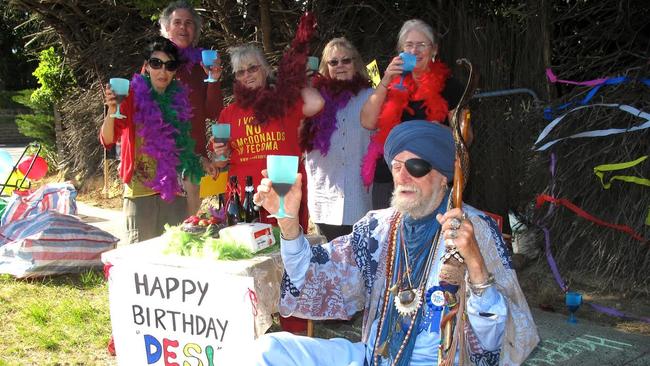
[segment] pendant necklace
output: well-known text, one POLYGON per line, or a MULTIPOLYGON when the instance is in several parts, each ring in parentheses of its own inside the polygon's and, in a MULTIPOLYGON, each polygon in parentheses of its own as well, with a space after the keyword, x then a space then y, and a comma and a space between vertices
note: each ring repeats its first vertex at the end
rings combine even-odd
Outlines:
MULTIPOLYGON (((422 291, 428 280, 432 263, 439 246, 440 229, 438 229, 432 242, 430 251, 426 261, 420 285, 417 289, 413 288, 410 277, 410 273, 407 273, 407 279, 410 287, 403 290, 399 290, 401 280, 399 279, 391 286, 390 282, 391 274, 395 271, 399 271, 399 264, 398 245, 403 244, 402 235, 400 235, 400 244, 397 243, 397 231, 402 222, 402 215, 398 213, 393 217, 389 238, 389 244, 387 260, 386 282, 386 288, 385 295, 377 329, 377 341, 385 325, 389 295, 394 294, 394 305, 399 314, 403 316, 407 316, 411 318, 410 324, 391 365, 395 365, 399 360, 406 345, 411 336, 418 311, 422 304, 422 291)), ((388 352, 390 340, 390 336, 381 344, 376 341, 373 353, 374 365, 379 365, 379 357, 388 357, 388 352)), ((405 265, 408 269, 407 272, 411 271, 406 259, 405 265)), ((407 252, 404 245, 405 253, 407 252)))
MULTIPOLYGON (((403 221, 400 227, 400 245, 403 250, 404 262, 406 278, 408 282, 408 287, 399 289, 397 296, 394 297, 394 306, 401 316, 411 316, 416 313, 421 303, 422 297, 422 283, 418 288, 414 288, 411 277, 412 271, 409 262, 409 255, 408 250, 405 244, 404 238, 403 221)), ((398 281, 396 285, 399 286, 402 281, 398 281)))

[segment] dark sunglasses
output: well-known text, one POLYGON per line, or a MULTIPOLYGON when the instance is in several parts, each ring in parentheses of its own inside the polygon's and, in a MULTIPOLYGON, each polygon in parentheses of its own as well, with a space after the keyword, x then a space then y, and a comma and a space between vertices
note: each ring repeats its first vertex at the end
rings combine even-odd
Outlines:
POLYGON ((404 165, 408 173, 415 178, 419 178, 424 176, 428 174, 433 168, 430 163, 422 159, 418 158, 413 158, 405 161, 401 161, 394 159, 391 165, 393 169, 399 167, 394 163, 399 163, 404 165))
POLYGON ((164 62, 161 60, 157 58, 150 58, 148 61, 149 66, 153 69, 157 70, 162 68, 163 66, 165 67, 167 71, 175 71, 177 70, 179 66, 179 62, 175 60, 171 60, 164 62))
POLYGON ((247 73, 251 74, 255 73, 260 69, 260 65, 253 65, 245 69, 238 70, 235 72, 235 76, 238 77, 242 77, 247 73))
POLYGON ((339 63, 339 62, 343 65, 347 65, 351 64, 353 60, 350 58, 343 58, 339 60, 337 59, 332 59, 328 61, 327 62, 328 65, 334 67, 336 67, 339 63))

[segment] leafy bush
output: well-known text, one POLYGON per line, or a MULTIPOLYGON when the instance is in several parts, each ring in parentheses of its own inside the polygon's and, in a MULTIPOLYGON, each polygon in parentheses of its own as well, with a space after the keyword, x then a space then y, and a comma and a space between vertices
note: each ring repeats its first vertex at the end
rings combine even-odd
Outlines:
POLYGON ((54 108, 68 90, 76 83, 71 70, 65 66, 63 57, 57 53, 53 46, 39 53, 39 65, 33 74, 38 80, 40 87, 32 92, 27 99, 24 94, 14 96, 13 100, 31 109, 33 114, 21 114, 16 116, 16 123, 20 132, 24 135, 32 138, 44 147, 44 155, 50 166, 57 166, 55 157, 56 147, 56 137, 54 115, 54 108))
POLYGON ((21 109, 25 108, 24 104, 17 101, 17 98, 25 98, 25 94, 28 99, 33 91, 33 89, 25 89, 27 90, 13 91, 0 91, 0 109, 21 109))
POLYGON ((39 55, 39 65, 33 73, 41 86, 31 94, 31 101, 34 107, 43 111, 51 110, 54 105, 59 102, 69 88, 75 84, 75 80, 71 69, 65 66, 63 57, 56 52, 53 46, 42 51, 39 55))

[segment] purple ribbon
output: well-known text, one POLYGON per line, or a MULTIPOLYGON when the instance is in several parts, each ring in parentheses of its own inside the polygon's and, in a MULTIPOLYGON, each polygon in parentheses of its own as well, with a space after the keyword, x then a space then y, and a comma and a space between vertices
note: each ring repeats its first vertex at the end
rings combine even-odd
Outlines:
POLYGON ((546 68, 546 74, 548 78, 551 83, 555 83, 557 82, 567 84, 587 86, 596 86, 601 84, 605 82, 608 78, 602 78, 579 82, 559 79, 557 77, 553 72, 551 68, 546 68))
POLYGON ((639 317, 625 313, 619 310, 601 305, 594 303, 588 302, 590 303, 586 303, 591 306, 595 310, 602 313, 612 316, 629 319, 638 320, 646 323, 650 323, 650 317, 639 317))
MULTIPOLYGON (((545 254, 550 268, 557 283, 564 292, 568 291, 568 287, 560 274, 557 264, 552 254, 551 248, 550 231, 546 226, 542 226, 541 222, 537 223, 543 230, 545 238, 545 254)), ((550 190, 552 196, 555 185, 555 175, 557 160, 556 155, 553 151, 551 155, 550 163, 549 167, 551 175, 551 183, 550 190)), ((546 219, 550 218, 554 211, 554 205, 550 204, 547 213, 541 221, 546 221, 546 219)))

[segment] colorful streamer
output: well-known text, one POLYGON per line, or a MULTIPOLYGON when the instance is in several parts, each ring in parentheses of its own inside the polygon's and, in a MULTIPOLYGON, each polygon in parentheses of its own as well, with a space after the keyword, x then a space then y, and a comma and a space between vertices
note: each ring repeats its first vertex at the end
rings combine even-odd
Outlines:
POLYGON ((589 302, 588 304, 595 310, 608 315, 623 318, 644 321, 642 322, 650 323, 650 317, 641 317, 628 314, 614 308, 608 307, 594 303, 589 302))
MULTIPOLYGON (((558 83, 583 86, 590 86, 592 88, 580 102, 573 101, 566 103, 554 108, 548 107, 544 109, 544 118, 551 121, 553 118, 553 111, 559 111, 567 109, 573 105, 579 104, 580 105, 586 105, 595 95, 603 85, 615 85, 634 80, 624 76, 608 78, 602 78, 579 82, 567 80, 558 79, 550 68, 546 68, 546 73, 547 77, 551 83, 558 83)), ((650 78, 643 78, 638 80, 647 86, 650 86, 650 78)))
POLYGON ((635 160, 627 162, 611 164, 605 164, 594 167, 594 172, 596 176, 598 176, 605 190, 611 188, 611 182, 615 180, 619 180, 627 182, 641 185, 650 186, 650 179, 634 176, 618 175, 611 178, 605 183, 603 179, 605 172, 609 171, 613 171, 625 169, 635 166, 646 160, 647 160, 648 156, 643 156, 635 160))
MULTIPOLYGON (((553 256, 551 249, 551 244, 550 231, 542 222, 549 218, 554 212, 555 205, 550 205, 546 214, 537 224, 543 230, 545 239, 545 254, 554 279, 561 289, 565 293, 570 289, 562 277, 557 264, 553 256)), ((643 321, 650 324, 650 318, 646 317, 639 317, 625 313, 619 310, 590 302, 588 304, 596 311, 612 316, 643 321)), ((551 152, 549 169, 551 175, 550 188, 550 192, 554 192, 556 183, 555 176, 557 160, 555 152, 551 152)), ((537 202, 537 207, 541 207, 545 199, 540 199, 541 196, 547 197, 552 200, 556 200, 548 195, 539 195, 537 202)), ((646 221, 646 225, 650 225, 650 206, 649 211, 646 221)), ((576 209, 582 211, 572 204, 576 209)))
POLYGON ((637 233, 630 227, 626 225, 615 224, 609 223, 590 214, 583 210, 567 199, 559 198, 555 198, 545 194, 537 195, 536 208, 541 207, 546 202, 562 205, 568 208, 579 216, 595 223, 598 225, 607 227, 626 233, 636 240, 646 243, 649 241, 645 239, 637 233))
POLYGON ((556 118, 544 128, 533 145, 539 144, 567 115, 580 109, 596 107, 616 108, 646 120, 646 122, 636 126, 624 129, 620 128, 615 128, 600 130, 595 130, 578 133, 567 137, 564 137, 553 140, 534 150, 543 151, 558 142, 566 139, 570 139, 586 137, 590 138, 595 137, 600 137, 636 131, 650 128, 650 114, 628 105, 620 104, 594 104, 577 107, 566 113, 556 118))
POLYGON ((601 78, 588 81, 583 81, 579 82, 559 79, 557 77, 553 72, 551 68, 546 68, 546 74, 548 78, 551 83, 560 83, 576 85, 589 86, 593 86, 600 85, 605 82, 608 78, 601 78))
MULTIPOLYGON (((542 222, 551 217, 555 210, 555 206, 550 204, 546 215, 538 222, 535 223, 543 230, 545 239, 545 249, 544 249, 546 258, 552 273, 556 281, 562 290, 564 292, 568 291, 568 287, 562 277, 552 254, 551 248, 550 231, 542 222)), ((553 192, 555 187, 555 175, 557 159, 556 154, 552 151, 549 168, 551 176, 550 191, 553 192)))

